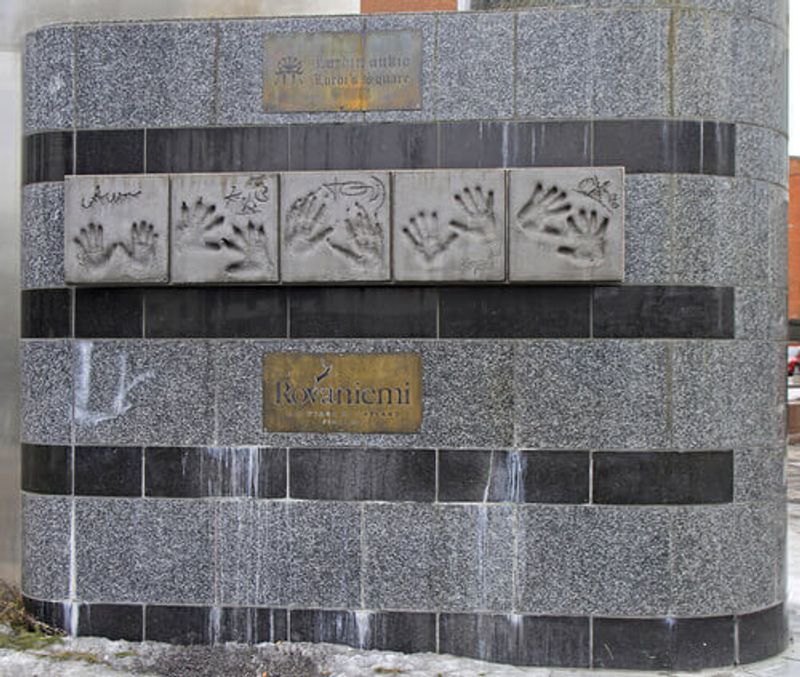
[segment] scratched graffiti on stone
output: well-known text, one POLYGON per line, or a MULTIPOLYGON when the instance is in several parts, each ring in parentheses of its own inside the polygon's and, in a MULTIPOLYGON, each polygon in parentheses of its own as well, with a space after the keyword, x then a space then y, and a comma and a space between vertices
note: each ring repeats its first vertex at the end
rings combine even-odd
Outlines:
POLYGON ((509 236, 511 280, 621 280, 623 275, 623 237, 624 226, 623 193, 624 177, 622 168, 599 168, 587 177, 585 170, 567 169, 515 170, 509 171, 509 193, 511 220, 509 236))
POLYGON ((286 281, 388 280, 389 275, 388 251, 389 247, 388 173, 354 173, 344 172, 334 174, 300 173, 283 175, 282 196, 282 260, 283 276, 286 281))
POLYGON ((172 177, 172 280, 178 282, 263 282, 276 281, 278 277, 277 248, 278 189, 276 175, 260 174, 256 175, 185 175, 172 177))
POLYGON ((407 281, 450 280, 503 280, 505 272, 504 239, 505 205, 504 175, 502 171, 458 170, 449 172, 424 171, 396 173, 394 183, 394 266, 397 279, 407 281))

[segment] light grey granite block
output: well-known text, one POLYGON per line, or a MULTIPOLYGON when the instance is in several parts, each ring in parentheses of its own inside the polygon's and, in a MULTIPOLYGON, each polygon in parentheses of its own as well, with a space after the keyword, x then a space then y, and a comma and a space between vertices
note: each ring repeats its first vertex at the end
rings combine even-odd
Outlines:
POLYGON ((595 117, 662 117, 668 115, 668 39, 670 10, 623 10, 597 12, 593 15, 592 54, 592 80, 594 84, 592 111, 595 117))
POLYGON ((32 184, 24 187, 22 193, 22 225, 20 235, 21 267, 21 288, 40 288, 64 286, 64 184, 60 182, 32 184))
POLYGON ((75 438, 81 444, 156 445, 192 445, 209 443, 213 435, 213 386, 209 381, 208 347, 205 341, 149 340, 120 341, 76 341, 73 348, 75 438))
POLYGON ((672 408, 674 443, 677 448, 688 449, 728 448, 749 445, 774 445, 783 438, 785 399, 786 359, 784 346, 776 342, 750 341, 676 342, 672 349, 672 408))
POLYGON ((363 19, 357 16, 339 16, 236 21, 224 21, 219 23, 219 34, 216 123, 221 125, 302 123, 340 121, 359 121, 364 119, 363 112, 277 113, 265 113, 263 99, 264 87, 263 78, 265 38, 268 34, 293 32, 344 31, 361 31, 363 19))
POLYGON ((68 498, 45 497, 22 493, 22 580, 22 590, 25 595, 44 600, 56 600, 68 598, 70 593, 70 548, 72 500, 68 498))
POLYGON ((203 500, 125 499, 100 499, 78 498, 76 504, 77 594, 82 601, 114 603, 125 602, 175 604, 201 604, 214 602, 215 517, 214 504, 203 500))
POLYGON ((680 284, 695 284, 756 286, 765 284, 765 271, 769 271, 770 251, 769 222, 764 216, 768 207, 766 195, 758 192, 752 181, 719 177, 679 176, 675 181, 675 194, 673 264, 674 280, 680 284))
POLYGON ((658 449, 667 446, 667 349, 665 343, 638 341, 596 340, 592 342, 559 340, 521 343, 515 347, 514 388, 515 445, 530 449, 658 449))
POLYGON ((787 298, 786 289, 768 287, 770 288, 738 288, 735 293, 735 337, 742 339, 760 339, 787 340, 787 298))
POLYGON ((768 129, 749 125, 739 124, 737 128, 736 141, 736 175, 771 182, 787 189, 788 185, 788 167, 787 140, 785 136, 768 129))
POLYGON ((735 502, 758 501, 786 500, 786 447, 782 445, 766 448, 739 448, 734 450, 734 498, 735 502))
POLYGON ((757 183, 755 187, 756 195, 754 203, 759 210, 757 218, 763 219, 763 202, 768 203, 767 220, 770 236, 770 279, 773 286, 782 289, 787 288, 788 282, 788 190, 777 186, 757 183))
POLYGON ((313 341, 293 339, 260 341, 217 341, 209 343, 213 365, 213 381, 216 385, 217 442, 224 445, 246 445, 314 447, 369 446, 392 448, 502 448, 512 443, 513 394, 509 385, 512 372, 512 347, 499 342, 469 340, 448 342, 373 340, 327 340, 313 341), (263 430, 262 391, 263 355, 272 352, 296 352, 358 352, 369 353, 420 352, 423 360, 423 420, 419 432, 414 434, 274 433, 263 430))
POLYGON ((674 198, 674 179, 668 176, 658 175, 639 174, 625 176, 626 199, 625 204, 625 282, 631 284, 667 284, 671 282, 672 205, 674 198))
POLYGON ((437 16, 433 14, 377 14, 364 16, 364 28, 365 32, 384 31, 404 31, 413 30, 420 31, 422 35, 421 108, 417 110, 397 110, 365 111, 364 118, 366 122, 409 121, 429 121, 435 118, 436 88, 436 46, 437 16))
POLYGON ((505 176, 503 171, 457 170, 448 172, 396 172, 393 176, 393 234, 394 278, 403 281, 451 281, 503 280, 505 276, 505 176))
POLYGON ((45 130, 72 129, 73 123, 74 34, 72 26, 54 26, 42 28, 26 36, 24 48, 23 64, 24 112, 24 134, 45 130))
POLYGON ((559 281, 622 280, 624 273, 624 170, 620 168, 598 168, 589 170, 578 168, 556 168, 512 170, 508 171, 509 201, 509 275, 511 281, 559 281))
POLYGON ((303 172, 299 173, 286 173, 281 176, 281 245, 282 279, 287 282, 380 281, 388 280, 390 275, 390 185, 388 172, 303 172))
POLYGON ((506 610, 512 607, 513 509, 509 506, 485 506, 401 504, 369 505, 365 506, 364 565, 365 606, 376 609, 415 609, 453 611, 486 610, 506 610))
POLYGON ((743 15, 754 17, 767 22, 772 23, 785 31, 787 29, 789 0, 733 0, 736 4, 737 12, 743 15))
POLYGON ((65 184, 65 231, 64 246, 65 274, 67 282, 79 284, 95 283, 156 282, 168 282, 169 253, 169 181, 168 177, 143 176, 121 177, 69 177, 65 184))
POLYGON ((221 604, 270 606, 279 605, 297 605, 311 607, 341 607, 354 608, 360 606, 360 559, 361 525, 360 506, 350 503, 259 501, 241 499, 219 503, 219 599, 221 604))
POLYGON ((439 120, 462 119, 504 118, 513 116, 514 110, 514 15, 500 13, 492 14, 445 13, 439 16, 438 43, 438 72, 436 98, 436 115, 439 120), (485 45, 493 45, 488 50, 485 45))
POLYGON ((520 13, 518 17, 516 60, 516 115, 540 118, 561 117, 591 117, 592 85, 591 29, 594 15, 584 10, 564 11, 547 9, 520 13))
POLYGON ((538 505, 519 507, 519 552, 516 607, 520 612, 549 615, 599 614, 617 616, 662 615, 668 610, 670 598, 669 510, 658 507, 590 507, 538 505))
POLYGON ((173 282, 261 282, 278 281, 278 180, 275 174, 226 174, 222 175, 178 175, 171 178, 170 193, 171 209, 171 278, 173 282))
POLYGON ((772 503, 682 507, 673 512, 671 521, 672 565, 671 578, 672 590, 671 613, 680 616, 717 615, 746 612, 770 606, 778 602, 782 592, 778 587, 780 565, 783 555, 781 540, 782 523, 780 502, 772 503))
POLYGON ((95 24, 80 25, 75 28, 77 49, 76 78, 76 118, 78 128, 123 128, 207 125, 213 121, 214 91, 214 66, 216 43, 216 29, 214 23, 195 21, 174 22, 95 24))
POLYGON ((20 345, 20 437, 22 442, 36 444, 70 444, 72 436, 72 386, 69 342, 64 340, 21 340, 20 345))

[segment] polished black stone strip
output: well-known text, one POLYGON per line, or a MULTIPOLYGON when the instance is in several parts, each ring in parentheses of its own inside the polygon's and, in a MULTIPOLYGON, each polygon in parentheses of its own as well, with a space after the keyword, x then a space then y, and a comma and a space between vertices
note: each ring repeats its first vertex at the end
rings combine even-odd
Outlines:
POLYGON ((25 290, 21 292, 20 320, 21 324, 20 331, 22 338, 60 338, 69 337, 71 333, 71 314, 72 304, 71 289, 38 289, 36 290, 25 290))
POLYGON ((260 127, 197 128, 179 129, 147 129, 147 173, 284 171, 289 169, 289 140, 290 128, 286 126, 266 126, 260 127))
POLYGON ((40 182, 53 181, 62 181, 65 175, 73 173, 73 132, 44 132, 25 136, 23 140, 23 148, 22 169, 23 185, 40 182))
POLYGON ((289 337, 295 338, 436 338, 437 292, 436 288, 416 287, 310 287, 289 289, 289 337))
MULTIPOLYGON (((455 168, 620 165, 629 173, 699 173, 733 176, 735 172, 735 126, 731 123, 652 119, 597 121, 507 121, 336 123, 250 127, 214 127, 135 130, 87 130, 78 132, 78 171, 82 173, 127 173, 139 162, 140 135, 144 134, 146 150, 146 173, 167 173, 310 170, 455 168)), ((73 172, 73 132, 47 132, 24 136, 24 183, 56 181, 73 172)))
POLYGON ((216 609, 205 606, 174 606, 146 605, 145 610, 145 640, 163 642, 173 644, 212 644, 228 642, 253 643, 285 641, 287 637, 287 611, 283 609, 276 609, 253 607, 224 607, 216 609))
POLYGON ((416 652, 436 652, 436 615, 432 613, 392 612, 382 612, 362 613, 350 611, 324 610, 290 610, 291 642, 304 642, 344 644, 356 648, 371 650, 389 650, 409 653, 416 652))
POLYGON ((408 501, 433 502, 435 498, 436 459, 434 450, 423 450, 357 448, 353 449, 289 449, 290 497, 300 499, 354 501, 408 501))
POLYGON ((78 610, 78 621, 77 634, 81 636, 101 636, 112 640, 143 641, 144 637, 144 607, 140 605, 108 604, 80 604, 78 610))
POLYGON ((766 659, 783 651, 788 645, 790 636, 789 625, 786 611, 782 604, 771 608, 738 617, 738 650, 737 663, 750 663, 766 659))
POLYGON ((85 287, 75 289, 75 338, 143 338, 144 289, 139 288, 91 288, 85 287))
POLYGON ((440 450, 438 473, 438 500, 444 502, 502 502, 583 504, 589 502, 589 453, 580 451, 526 451, 440 450))
POLYGON ((150 338, 277 338, 286 337, 286 290, 278 287, 176 287, 172 288, 155 288, 145 290, 145 337, 150 338))
POLYGON ((800 320, 794 320, 790 319, 788 322, 788 340, 794 342, 800 342, 800 320))
POLYGON ((80 496, 127 496, 136 497, 142 495, 142 449, 138 447, 115 447, 79 446, 75 449, 75 472, 74 494, 80 496))
POLYGON ((146 447, 145 452, 145 495, 149 497, 175 497, 182 498, 215 496, 226 497, 286 498, 286 449, 240 448, 146 447))
POLYGON ((460 287, 442 288, 440 292, 440 337, 445 338, 588 338, 590 334, 590 317, 591 288, 587 287, 460 287))
POLYGON ((735 662, 735 619, 732 615, 723 617, 639 619, 593 618, 593 667, 606 669, 679 670, 689 670, 730 665, 735 662))
POLYGON ((732 339, 735 331, 734 290, 730 287, 694 287, 620 286, 616 287, 595 287, 593 291, 592 334, 595 338, 699 338, 732 339))
POLYGON ((728 503, 733 500, 733 452, 727 451, 666 452, 594 452, 593 457, 593 502, 599 504, 703 504, 728 503))
POLYGON ((585 617, 562 617, 441 613, 439 625, 440 652, 494 662, 526 666, 578 667, 589 667, 590 619, 585 617))
POLYGON ((71 448, 67 446, 60 446, 21 444, 21 487, 22 491, 54 495, 70 495, 72 491, 72 459, 71 448))
POLYGON ((64 603, 60 601, 41 600, 23 595, 22 600, 25 611, 35 619, 53 628, 63 630, 66 628, 65 607, 64 603))
POLYGON ((81 131, 76 132, 76 145, 75 149, 76 163, 76 174, 96 175, 101 174, 140 174, 145 172, 144 155, 144 145, 145 131, 140 129, 131 130, 81 131))

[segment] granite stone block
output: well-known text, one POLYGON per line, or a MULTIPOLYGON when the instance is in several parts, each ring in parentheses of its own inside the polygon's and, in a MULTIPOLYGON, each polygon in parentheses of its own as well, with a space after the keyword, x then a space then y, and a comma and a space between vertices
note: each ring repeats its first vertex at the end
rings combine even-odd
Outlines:
POLYGON ((513 94, 514 90, 514 15, 501 13, 495 14, 446 13, 439 16, 438 31, 438 74, 436 86, 436 117, 441 120, 512 117, 514 110, 513 94), (484 47, 488 44, 494 45, 490 51, 484 47))
POLYGON ((672 569, 669 577, 672 585, 670 612, 679 615, 710 615, 736 613, 775 604, 782 593, 779 587, 780 571, 783 554, 782 533, 784 526, 780 502, 755 504, 746 503, 723 506, 683 507, 672 514, 670 530, 672 547, 672 569))
POLYGON ((236 500, 223 503, 219 505, 219 597, 223 604, 289 605, 336 608, 354 608, 360 605, 361 576, 360 571, 361 515, 358 505, 347 503, 313 502, 285 502, 236 500))
POLYGON ((660 615, 666 612, 670 602, 669 509, 653 507, 526 506, 519 508, 519 552, 516 608, 525 613, 548 614, 606 614, 618 616, 660 615))
POLYGON ((782 383, 785 379, 785 352, 780 344, 760 341, 707 341, 675 343, 672 348, 672 401, 673 439, 676 446, 682 449, 709 449, 762 444, 772 445, 782 438, 785 406, 782 393, 782 383))
POLYGON ((593 14, 586 11, 555 10, 549 8, 520 13, 517 20, 516 75, 516 115, 542 118, 591 117, 592 104, 591 55, 593 14))
POLYGON ((786 466, 786 448, 781 446, 776 446, 771 448, 740 448, 734 450, 734 498, 735 502, 780 500, 785 498, 787 477, 786 466))
POLYGON ((76 27, 76 121, 79 128, 115 128, 204 125, 212 122, 214 115, 214 66, 216 42, 216 27, 211 22, 182 22, 87 24, 76 27))
POLYGON ((755 217, 764 221, 763 205, 767 203, 766 220, 769 228, 770 246, 770 280, 773 286, 780 289, 785 289, 788 285, 788 229, 786 225, 788 221, 788 191, 780 187, 756 182, 754 187, 756 196, 753 202, 759 206, 755 217))
POLYGON ((22 442, 38 444, 70 444, 72 433, 72 385, 69 342, 64 340, 22 340, 20 344, 20 438, 22 442))
POLYGON ((532 449, 662 449, 667 441, 667 349, 664 343, 620 340, 597 340, 590 343, 575 341, 544 341, 517 345, 515 352, 514 383, 514 415, 516 444, 532 449))
POLYGON ((737 126, 736 147, 736 175, 770 182, 787 189, 788 183, 787 140, 785 136, 769 129, 741 124, 737 126))
POLYGON ((592 103, 592 112, 594 117, 662 117, 669 113, 668 71, 669 67, 667 46, 671 11, 662 9, 646 10, 617 9, 613 11, 597 12, 592 17, 591 57, 592 61, 591 78, 595 85, 592 103))
POLYGON ((675 281, 684 284, 723 284, 749 286, 764 285, 765 271, 769 271, 770 253, 769 221, 764 217, 767 207, 767 196, 751 181, 718 177, 678 176, 674 182, 675 198, 673 236, 673 273, 675 281))
POLYGON ((213 435, 213 389, 208 380, 210 374, 206 342, 197 341, 109 341, 76 341, 73 348, 75 439, 80 444, 136 445, 191 445, 209 443, 213 435))
POLYGON ((509 273, 511 281, 553 281, 621 280, 624 272, 624 171, 616 168, 596 168, 590 171, 583 169, 543 169, 511 170, 508 177, 509 193, 509 273))
POLYGON ((361 121, 364 117, 363 112, 277 113, 264 112, 263 93, 264 89, 263 74, 266 36, 272 34, 312 32, 361 31, 363 18, 356 16, 329 17, 288 18, 253 21, 224 21, 219 24, 219 39, 217 63, 217 106, 215 122, 220 125, 243 124, 271 124, 343 121, 361 121))
POLYGON ((72 500, 67 498, 40 497, 23 493, 21 514, 22 552, 22 590, 27 595, 41 599, 55 600, 68 598, 70 593, 70 545, 72 500))
POLYGON ((163 500, 76 498, 77 595, 84 601, 199 604, 212 602, 214 598, 214 505, 208 502, 163 500))
POLYGON ((24 122, 24 134, 43 130, 70 129, 73 125, 74 32, 72 26, 54 26, 42 28, 26 36, 23 56, 24 122))
POLYGON ((512 394, 507 385, 511 376, 512 348, 497 342, 471 341, 448 341, 447 345, 421 341, 380 340, 364 341, 341 340, 258 341, 216 342, 211 346, 214 380, 219 386, 216 393, 217 439, 219 444, 232 445, 260 444, 266 446, 338 447, 423 448, 455 447, 476 448, 499 448, 511 444, 512 426, 512 394), (359 434, 271 433, 263 429, 262 392, 263 357, 268 352, 360 352, 371 353, 420 352, 423 360, 423 421, 419 432, 412 434, 359 434))
POLYGON ((396 172, 393 177, 393 250, 395 279, 402 281, 477 281, 502 280, 505 276, 505 177, 502 171, 461 171, 446 172, 396 172))
POLYGON ((785 289, 777 288, 755 288, 748 287, 736 289, 735 297, 736 339, 760 339, 787 340, 787 294, 785 289))
POLYGON ((168 179, 164 177, 75 177, 65 180, 65 231, 64 244, 65 274, 67 282, 75 284, 168 282, 169 256, 168 206, 169 186, 168 179))
POLYGON ((210 282, 217 283, 266 282, 278 280, 278 180, 276 175, 258 174, 230 174, 217 176, 201 175, 185 175, 172 177, 170 187, 171 259, 171 278, 173 282, 184 283, 210 282))
POLYGON ((788 13, 789 4, 788 0, 727 0, 735 4, 736 13, 746 16, 750 16, 772 24, 785 31, 787 29, 788 13))
POLYGON ((22 223, 20 235, 21 260, 20 262, 21 288, 55 287, 64 285, 64 185, 60 182, 26 185, 22 191, 22 223))
POLYGON ((455 611, 508 609, 512 606, 513 510, 510 506, 488 506, 385 504, 379 505, 367 504, 364 509, 364 603, 368 608, 433 609, 455 611))
POLYGON ((389 279, 390 271, 389 253, 390 247, 389 221, 390 217, 389 174, 384 172, 367 173, 349 172, 318 174, 308 173, 285 173, 281 178, 281 264, 283 280, 289 282, 325 282, 363 280, 380 281, 389 279))

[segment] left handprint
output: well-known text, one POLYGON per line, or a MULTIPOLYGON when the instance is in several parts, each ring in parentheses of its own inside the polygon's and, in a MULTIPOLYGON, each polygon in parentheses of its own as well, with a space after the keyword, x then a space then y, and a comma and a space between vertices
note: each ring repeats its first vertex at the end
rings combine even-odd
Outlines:
POLYGON ((104 237, 103 226, 100 224, 89 223, 86 228, 81 228, 78 236, 74 238, 74 242, 78 247, 77 256, 80 264, 85 267, 99 267, 106 263, 111 257, 117 244, 113 244, 106 247, 104 244, 104 237))

